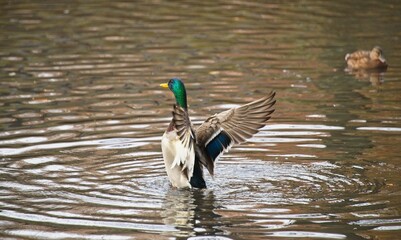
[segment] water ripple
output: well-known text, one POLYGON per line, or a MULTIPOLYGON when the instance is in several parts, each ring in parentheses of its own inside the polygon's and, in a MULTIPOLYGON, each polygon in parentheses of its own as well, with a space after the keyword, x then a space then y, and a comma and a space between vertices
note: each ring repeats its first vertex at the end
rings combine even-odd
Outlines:
POLYGON ((172 227, 160 224, 148 224, 128 222, 116 221, 101 221, 80 219, 68 218, 68 221, 66 221, 66 215, 61 218, 54 217, 28 213, 21 213, 13 211, 8 210, 4 210, 0 212, 0 216, 10 219, 21 220, 29 222, 38 222, 43 223, 54 224, 64 226, 84 226, 100 228, 126 229, 133 230, 138 230, 159 232, 160 231, 166 232, 177 231, 172 227))
POLYGON ((392 239, 398 237, 401 223, 399 134, 400 130, 400 49, 399 38, 400 6, 389 1, 360 1, 351 6, 348 1, 305 1, 294 3, 287 2, 241 1, 219 2, 117 1, 99 1, 94 2, 40 3, 33 1, 7 1, 0 17, 3 28, 0 52, 0 124, 0 239, 264 239, 268 238, 333 239, 392 239), (271 90, 277 91, 276 110, 268 125, 246 143, 234 147, 216 163, 215 177, 205 173, 208 186, 206 190, 178 190, 171 187, 165 172, 160 146, 160 139, 171 118, 172 94, 159 88, 160 83, 177 76, 185 80, 192 123, 197 126, 209 116, 264 96, 271 90), (352 75, 343 72, 345 53, 360 48, 370 48, 378 43, 383 49, 392 68, 379 76, 366 74, 352 75))

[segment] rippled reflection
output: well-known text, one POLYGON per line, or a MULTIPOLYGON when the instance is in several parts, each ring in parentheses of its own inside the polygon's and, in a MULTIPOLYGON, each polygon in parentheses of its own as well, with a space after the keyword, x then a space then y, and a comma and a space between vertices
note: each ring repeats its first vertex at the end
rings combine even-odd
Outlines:
POLYGON ((162 207, 161 215, 165 224, 173 226, 182 231, 181 235, 182 237, 194 235, 212 235, 224 234, 221 228, 222 224, 220 218, 222 217, 214 211, 220 207, 216 205, 215 197, 212 190, 207 190, 206 191, 200 190, 188 191, 184 190, 169 189, 165 197, 165 201, 162 207))
POLYGON ((348 70, 346 71, 351 75, 352 75, 357 79, 362 81, 367 80, 374 86, 378 86, 382 84, 385 80, 384 79, 384 75, 386 71, 382 70, 362 70, 364 69, 356 71, 357 70, 352 71, 348 70))

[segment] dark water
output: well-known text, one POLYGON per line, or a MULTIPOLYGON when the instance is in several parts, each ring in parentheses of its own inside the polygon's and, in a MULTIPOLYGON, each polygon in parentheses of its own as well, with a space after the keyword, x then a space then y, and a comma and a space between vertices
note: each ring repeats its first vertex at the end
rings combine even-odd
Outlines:
POLYGON ((183 2, 157 1, 132 2, 100 1, 71 1, 48 3, 40 1, 3 1, 0 8, 0 228, 0 239, 349 239, 396 239, 401 237, 401 40, 401 5, 394 1, 341 1, 291 1, 287 3, 259 1, 187 1, 183 2), (247 143, 234 148, 218 162, 215 179, 208 177, 209 189, 202 191, 175 190, 170 187, 164 169, 160 146, 161 136, 169 122, 173 100, 171 93, 158 87, 172 76, 182 77, 186 83, 193 122, 198 125, 209 115, 262 96, 273 89, 277 92, 277 109, 269 125, 247 143), (382 47, 390 67, 386 73, 344 73, 344 54, 357 49, 371 49, 375 44, 382 47))

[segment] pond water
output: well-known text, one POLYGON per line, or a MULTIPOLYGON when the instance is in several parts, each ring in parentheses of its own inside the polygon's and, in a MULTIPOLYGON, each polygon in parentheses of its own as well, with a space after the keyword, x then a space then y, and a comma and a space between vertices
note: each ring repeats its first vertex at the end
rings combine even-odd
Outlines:
POLYGON ((392 1, 300 1, 238 1, 71 1, 48 3, 41 1, 4 1, 1 6, 0 23, 0 238, 7 239, 391 239, 401 237, 401 5, 392 1), (171 118, 172 93, 158 86, 176 75, 186 82, 192 122, 198 125, 210 115, 263 96, 271 90, 277 91, 276 111, 268 125, 245 144, 234 147, 219 160, 214 179, 207 175, 208 190, 177 190, 170 186, 164 168, 160 145, 161 137, 171 118), (389 64, 388 71, 380 73, 349 73, 344 71, 346 53, 359 49, 369 49, 380 44, 389 64))

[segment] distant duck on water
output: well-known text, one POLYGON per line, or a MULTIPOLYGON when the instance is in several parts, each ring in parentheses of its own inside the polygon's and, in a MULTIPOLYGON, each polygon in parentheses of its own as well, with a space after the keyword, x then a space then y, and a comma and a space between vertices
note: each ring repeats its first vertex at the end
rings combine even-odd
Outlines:
POLYGON ((173 78, 167 83, 159 85, 162 87, 168 88, 173 92, 176 102, 173 107, 172 115, 172 119, 162 138, 161 144, 166 171, 171 184, 175 187, 180 188, 206 188, 206 184, 203 175, 203 168, 204 166, 213 177, 215 163, 224 151, 228 151, 233 144, 239 144, 244 142, 258 132, 260 128, 264 127, 274 111, 273 107, 276 101, 274 100, 275 92, 271 92, 264 97, 244 105, 221 112, 210 117, 196 129, 192 126, 188 111, 186 90, 183 82, 177 78, 173 78))
POLYGON ((352 70, 371 69, 380 69, 385 70, 388 66, 386 60, 383 55, 383 52, 381 48, 377 46, 376 46, 370 51, 354 51, 356 52, 346 54, 345 59, 347 63, 348 68, 352 70))

